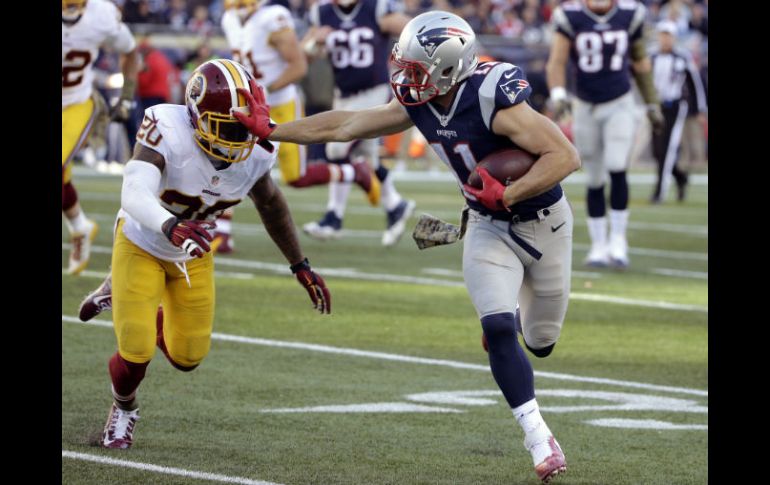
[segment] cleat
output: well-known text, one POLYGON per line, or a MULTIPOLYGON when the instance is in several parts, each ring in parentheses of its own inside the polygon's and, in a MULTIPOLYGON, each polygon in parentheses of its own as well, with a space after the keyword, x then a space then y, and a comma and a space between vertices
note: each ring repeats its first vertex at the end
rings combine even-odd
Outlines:
POLYGON ((397 243, 403 234, 406 227, 406 223, 416 207, 416 203, 412 200, 406 201, 402 200, 396 208, 387 212, 387 228, 383 234, 382 243, 385 247, 392 246, 397 243))
POLYGON ((379 206, 381 195, 381 184, 369 165, 365 160, 360 162, 353 162, 351 164, 355 171, 354 182, 357 184, 366 192, 369 203, 373 206, 379 206))
POLYGON ((86 267, 90 258, 91 245, 98 231, 98 225, 93 220, 87 220, 87 230, 81 233, 72 233, 71 242, 72 247, 70 252, 68 274, 73 275, 79 275, 86 267))
POLYGON ((307 223, 303 226, 303 231, 309 236, 315 239, 323 241, 340 238, 341 234, 342 220, 336 216, 333 211, 328 211, 320 221, 307 223))
POLYGON ((135 425, 139 417, 138 412, 138 408, 130 411, 127 411, 120 408, 113 402, 102 436, 101 444, 104 448, 117 449, 127 449, 131 447, 133 442, 133 433, 135 425))
POLYGON ((603 268, 609 266, 610 262, 608 251, 607 247, 602 245, 592 244, 592 247, 584 261, 584 265, 589 267, 598 268, 603 268))
POLYGON ((112 310, 111 291, 111 275, 110 273, 98 288, 86 296, 79 306, 79 317, 81 321, 86 322, 90 320, 102 312, 112 310))
POLYGON ((611 236, 609 246, 609 263, 613 268, 620 269, 625 269, 629 267, 628 249, 628 245, 625 237, 621 236, 611 236))
POLYGON ((558 443, 551 434, 547 440, 533 444, 528 444, 525 439, 525 445, 531 453, 535 463, 535 472, 540 480, 545 484, 549 483, 558 474, 566 472, 567 466, 565 457, 558 443), (544 456, 546 458, 539 458, 544 456))

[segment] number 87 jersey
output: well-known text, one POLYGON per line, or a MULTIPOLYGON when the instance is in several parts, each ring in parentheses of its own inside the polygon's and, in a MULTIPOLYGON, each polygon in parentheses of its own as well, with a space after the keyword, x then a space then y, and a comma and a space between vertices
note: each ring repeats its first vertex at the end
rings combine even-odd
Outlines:
POLYGON ((552 20, 557 32, 567 37, 570 41, 570 56, 576 67, 576 96, 582 100, 591 103, 603 103, 619 97, 631 90, 629 60, 632 44, 642 38, 646 9, 642 4, 632 0, 613 0, 613 6, 605 13, 600 15, 590 10, 584 1, 567 1, 554 10, 552 20))

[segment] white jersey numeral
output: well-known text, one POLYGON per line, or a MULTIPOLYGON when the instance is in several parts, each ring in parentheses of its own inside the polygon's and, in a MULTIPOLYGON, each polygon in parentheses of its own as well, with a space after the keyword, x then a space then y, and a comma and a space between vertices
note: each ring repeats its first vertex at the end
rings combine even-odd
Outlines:
POLYGON ((330 33, 326 40, 327 49, 329 50, 332 64, 339 69, 343 69, 351 66, 355 68, 366 68, 372 65, 374 60, 374 49, 373 45, 366 42, 374 38, 374 32, 369 27, 357 27, 348 32, 343 30, 337 30, 330 33))
POLYGON ((618 71, 622 69, 624 57, 628 48, 628 35, 626 31, 620 30, 614 31, 606 31, 601 33, 593 32, 585 32, 578 34, 575 40, 576 48, 579 56, 578 61, 579 68, 584 72, 592 73, 600 71, 604 66, 604 58, 603 54, 604 44, 615 44, 615 50, 610 60, 609 68, 613 71, 618 71))

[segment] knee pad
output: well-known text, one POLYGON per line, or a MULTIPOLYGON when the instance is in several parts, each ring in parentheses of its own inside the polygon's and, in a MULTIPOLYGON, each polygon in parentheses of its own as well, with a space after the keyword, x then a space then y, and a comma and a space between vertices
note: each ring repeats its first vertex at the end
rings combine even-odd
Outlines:
POLYGON ((517 341, 514 314, 510 312, 489 315, 481 318, 483 333, 486 339, 489 348, 493 347, 500 342, 505 342, 511 340, 517 341))
POLYGON ((604 184, 596 188, 588 188, 586 198, 587 210, 589 217, 595 218, 604 217, 606 210, 606 205, 604 195, 604 184))
POLYGON ((613 210, 624 210, 628 208, 629 192, 626 171, 619 171, 615 172, 610 172, 611 185, 610 190, 610 205, 613 210))

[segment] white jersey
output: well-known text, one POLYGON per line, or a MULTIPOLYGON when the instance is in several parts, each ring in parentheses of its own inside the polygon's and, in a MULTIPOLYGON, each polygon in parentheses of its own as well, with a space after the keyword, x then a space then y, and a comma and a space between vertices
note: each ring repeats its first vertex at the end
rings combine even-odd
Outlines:
MULTIPOLYGON (((194 131, 186 107, 182 105, 160 104, 146 110, 144 120, 137 135, 137 142, 161 154, 165 160, 165 167, 162 174, 158 195, 161 205, 181 219, 200 219, 213 220, 227 208, 236 205, 246 196, 257 180, 269 172, 275 163, 279 143, 272 142, 276 147, 271 154, 257 144, 248 158, 241 162, 232 164, 222 170, 217 171, 193 138, 194 131)), ((121 208, 117 218, 124 218, 123 232, 129 240, 157 258, 168 261, 180 262, 192 259, 182 249, 171 244, 165 235, 142 225, 121 208)))
POLYGON ((237 58, 236 52, 241 48, 243 27, 235 9, 228 9, 223 14, 221 20, 221 27, 225 35, 228 45, 233 53, 235 62, 243 63, 242 59, 237 58))
MULTIPOLYGON (((269 37, 274 33, 288 28, 294 30, 294 23, 290 12, 285 7, 278 5, 261 6, 243 25, 242 42, 240 50, 241 62, 248 67, 261 85, 266 87, 279 78, 287 66, 287 62, 283 59, 278 51, 269 44, 269 37)), ((276 106, 290 102, 297 98, 297 90, 293 83, 279 90, 266 94, 266 101, 271 106, 276 106)))
POLYGON ((86 101, 91 95, 94 76, 92 67, 97 57, 100 46, 108 46, 122 53, 127 53, 134 49, 135 41, 127 26, 121 22, 121 13, 114 4, 106 0, 89 0, 84 12, 79 20, 74 24, 62 23, 62 108, 86 101))

